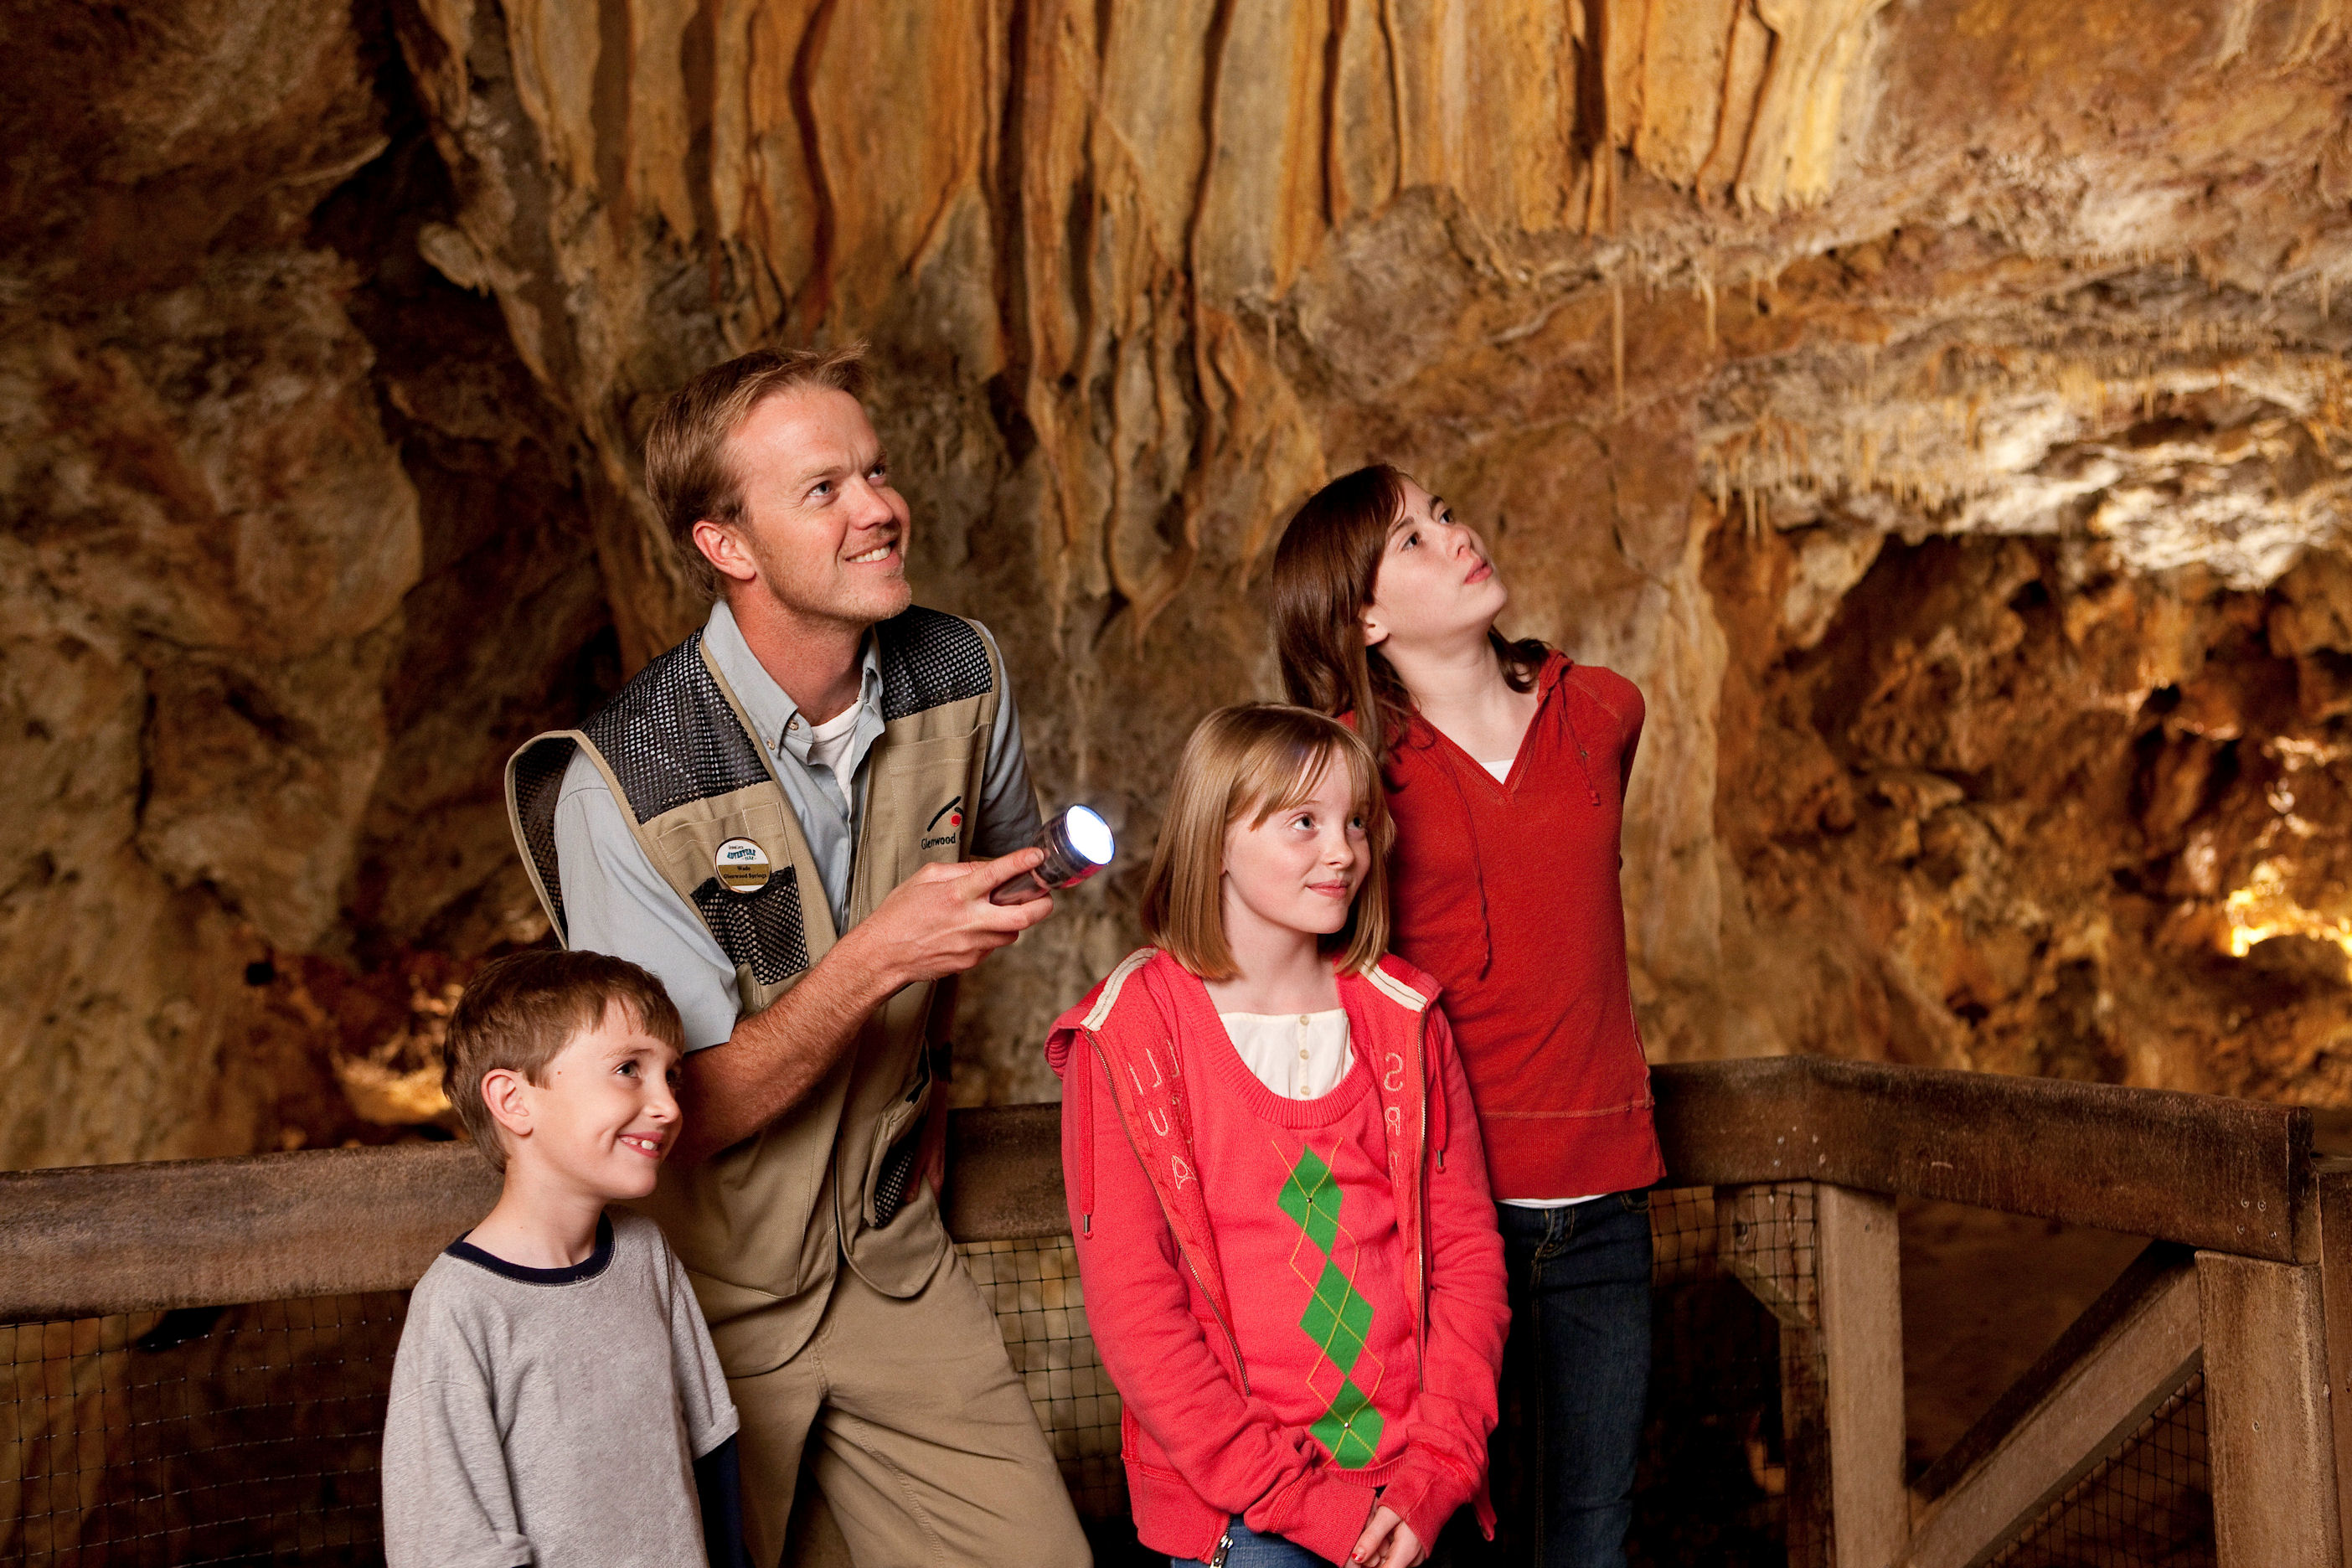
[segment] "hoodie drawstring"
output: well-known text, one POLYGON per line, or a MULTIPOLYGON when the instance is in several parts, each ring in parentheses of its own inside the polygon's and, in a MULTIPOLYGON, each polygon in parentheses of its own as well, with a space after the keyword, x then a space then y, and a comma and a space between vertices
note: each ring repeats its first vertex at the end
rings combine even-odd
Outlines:
POLYGON ((1450 1114, 1442 1080, 1435 1069, 1433 1053, 1427 1049, 1425 1032, 1423 1058, 1424 1077, 1423 1098, 1431 1109, 1436 1167, 1442 1173, 1445 1167, 1445 1154, 1450 1142, 1450 1114))
POLYGON ((1081 1151, 1078 1205, 1080 1215, 1079 1234, 1081 1238, 1090 1237, 1094 1191, 1094 1121, 1091 1105, 1093 1072, 1102 1058, 1082 1032, 1076 1039, 1074 1056, 1084 1053, 1084 1058, 1077 1061, 1074 1086, 1081 1151))

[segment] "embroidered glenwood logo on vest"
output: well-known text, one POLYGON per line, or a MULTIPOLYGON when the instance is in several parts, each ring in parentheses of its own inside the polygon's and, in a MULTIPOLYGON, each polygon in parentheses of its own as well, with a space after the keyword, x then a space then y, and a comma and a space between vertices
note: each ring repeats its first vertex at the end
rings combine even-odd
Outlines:
POLYGON ((756 843, 747 838, 734 837, 723 841, 714 853, 714 872, 720 883, 730 892, 746 895, 756 893, 765 888, 771 879, 772 868, 767 853, 756 843))
POLYGON ((924 849, 958 844, 963 818, 962 812, 963 797, 959 794, 938 811, 927 825, 921 845, 924 849), (949 830, 943 835, 936 835, 943 818, 949 830))

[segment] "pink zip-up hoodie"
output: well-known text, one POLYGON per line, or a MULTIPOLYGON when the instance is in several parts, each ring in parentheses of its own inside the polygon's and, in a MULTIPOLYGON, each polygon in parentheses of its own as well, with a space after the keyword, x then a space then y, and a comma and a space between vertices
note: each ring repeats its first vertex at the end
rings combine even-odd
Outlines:
POLYGON ((1139 1535, 1145 1547, 1180 1558, 1208 1558, 1231 1517, 1343 1563, 1378 1501, 1391 1507, 1428 1543, 1457 1508, 1475 1500, 1482 1527, 1493 1533, 1484 1477, 1508 1314, 1503 1263, 1474 1108, 1430 977, 1393 956, 1338 982, 1355 1053, 1371 1068, 1389 1134, 1391 1182, 1402 1251, 1409 1259, 1419 1392, 1403 1453, 1375 1469, 1340 1469, 1306 1430, 1279 1422, 1251 1393, 1230 1293, 1250 1282, 1225 1279, 1194 1152, 1192 1098, 1177 1043, 1222 1038, 1223 1026, 1202 982, 1163 952, 1147 948, 1131 955, 1053 1027, 1045 1053, 1065 1085, 1062 1127, 1066 1184, 1091 1334, 1123 1399, 1122 1451, 1139 1535))

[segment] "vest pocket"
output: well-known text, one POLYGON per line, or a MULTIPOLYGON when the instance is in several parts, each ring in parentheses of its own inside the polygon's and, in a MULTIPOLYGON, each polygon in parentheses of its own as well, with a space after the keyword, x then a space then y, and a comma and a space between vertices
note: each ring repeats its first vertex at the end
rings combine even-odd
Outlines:
POLYGON ((978 805, 978 782, 985 755, 968 735, 898 742, 877 749, 869 757, 866 816, 859 842, 859 861, 890 868, 883 889, 893 887, 924 864, 961 860, 970 844, 978 805))
POLYGON ((807 969, 810 963, 796 867, 787 864, 772 874, 765 885, 753 894, 740 894, 726 889, 715 875, 694 889, 691 900, 704 922, 740 973, 747 969, 761 986, 773 985, 807 969))
POLYGON ((912 1195, 913 1169, 932 1085, 929 1049, 919 1050, 913 1081, 880 1119, 868 1161, 861 1197, 861 1214, 866 1227, 886 1229, 912 1195), (893 1189, 894 1163, 898 1179, 893 1189))

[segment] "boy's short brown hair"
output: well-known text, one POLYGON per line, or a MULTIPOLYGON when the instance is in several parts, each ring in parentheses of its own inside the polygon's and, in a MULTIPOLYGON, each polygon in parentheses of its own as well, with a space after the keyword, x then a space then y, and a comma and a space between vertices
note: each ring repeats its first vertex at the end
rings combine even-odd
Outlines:
POLYGON ((768 397, 807 387, 837 390, 862 400, 867 388, 863 341, 824 350, 758 350, 700 372, 665 400, 651 424, 645 445, 647 494, 692 581, 710 595, 719 591, 718 574, 692 540, 694 524, 706 520, 730 526, 740 521, 744 506, 740 482, 726 447, 736 428, 768 397))
POLYGON ((1345 973, 1367 972, 1385 952, 1388 938, 1387 857, 1394 835, 1377 763, 1365 742, 1345 724, 1327 715, 1289 704, 1258 703, 1223 708, 1197 724, 1182 752, 1143 892, 1140 914, 1146 935, 1193 973, 1209 982, 1228 979, 1237 973, 1223 926, 1221 886, 1226 830, 1248 813, 1255 827, 1275 813, 1306 802, 1334 764, 1348 770, 1353 805, 1364 822, 1371 858, 1344 928, 1323 942, 1345 973))
POLYGON ((445 1047, 444 1090, 476 1145, 498 1170, 506 1169, 506 1152, 500 1132, 480 1093, 484 1075, 498 1069, 516 1071, 535 1084, 550 1062, 578 1035, 597 1028, 613 1005, 620 1004, 646 1033, 685 1052, 681 1016, 658 981, 635 963, 607 954, 556 950, 533 950, 493 960, 474 974, 452 1013, 445 1047))

